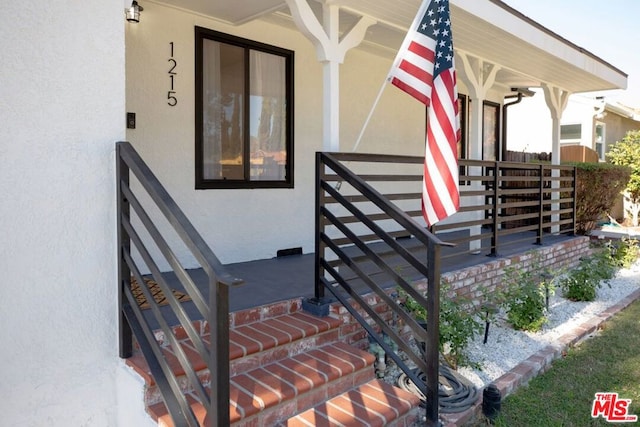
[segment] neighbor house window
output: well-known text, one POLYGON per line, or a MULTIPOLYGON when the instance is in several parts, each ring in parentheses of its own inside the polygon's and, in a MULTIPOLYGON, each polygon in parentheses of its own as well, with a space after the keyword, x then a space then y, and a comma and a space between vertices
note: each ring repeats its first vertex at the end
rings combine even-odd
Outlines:
POLYGON ((293 187, 293 66, 294 52, 202 28, 195 27, 196 51, 195 75, 196 85, 195 107, 196 121, 195 155, 196 189, 293 187))
POLYGON ((560 141, 563 143, 580 143, 582 136, 582 125, 578 123, 579 124, 565 124, 561 125, 560 130, 560 141))
POLYGON ((597 122, 595 126, 595 150, 598 154, 600 160, 605 160, 606 149, 605 134, 605 124, 597 122))

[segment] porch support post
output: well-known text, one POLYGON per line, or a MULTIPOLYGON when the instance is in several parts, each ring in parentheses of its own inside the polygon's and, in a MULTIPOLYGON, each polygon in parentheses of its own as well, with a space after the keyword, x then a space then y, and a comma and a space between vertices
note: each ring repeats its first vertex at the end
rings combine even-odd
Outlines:
MULTIPOLYGON (((560 154, 560 129, 562 113, 566 108, 570 92, 557 87, 551 86, 548 84, 543 84, 543 88, 546 104, 550 111, 552 122, 552 165, 560 165, 561 161, 560 154)), ((556 180, 551 180, 551 188, 556 189, 560 188, 560 182, 556 180)), ((551 233, 556 234, 561 230, 559 225, 551 226, 551 233)), ((556 178, 560 176, 560 171, 556 169, 552 169, 552 177, 556 178)), ((560 194, 556 191, 551 194, 552 200, 556 200, 560 198, 560 194)), ((560 218, 559 214, 555 214, 551 216, 551 222, 557 222, 560 218)), ((559 210, 559 203, 552 203, 551 210, 555 211, 559 210)))
POLYGON ((374 19, 364 16, 359 19, 352 28, 345 33, 341 40, 339 36, 339 6, 330 0, 323 0, 323 24, 319 22, 306 0, 286 0, 296 26, 314 45, 318 59, 323 65, 323 150, 335 152, 340 151, 339 136, 340 126, 339 103, 340 97, 339 66, 343 61, 347 51, 361 43, 369 27, 377 23, 374 19))
POLYGON ((560 165, 560 122, 563 112, 566 108, 570 92, 551 86, 547 84, 543 84, 543 88, 546 104, 550 111, 552 122, 552 164, 556 165, 560 165))
MULTIPOLYGON (((469 159, 482 160, 483 134, 483 102, 486 98, 488 92, 495 82, 496 75, 500 68, 499 66, 471 56, 464 52, 458 52, 463 66, 461 71, 460 77, 467 87, 471 101, 471 118, 469 126, 469 159)), ((479 253, 481 249, 481 240, 474 240, 469 243, 469 250, 475 253, 479 253)), ((484 196, 469 197, 468 203, 474 205, 484 205, 484 196)), ((470 167, 470 175, 480 176, 484 173, 481 167, 470 167)), ((481 225, 470 227, 471 236, 481 235, 481 225)), ((482 182, 473 181, 470 188, 474 191, 482 190, 482 182)), ((480 221, 482 217, 482 212, 476 212, 474 220, 480 221)))

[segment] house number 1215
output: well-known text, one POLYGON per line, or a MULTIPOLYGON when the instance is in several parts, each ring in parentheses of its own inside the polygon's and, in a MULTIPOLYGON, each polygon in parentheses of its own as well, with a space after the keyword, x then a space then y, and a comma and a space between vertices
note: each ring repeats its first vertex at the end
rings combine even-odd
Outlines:
POLYGON ((176 106, 178 101, 176 96, 176 92, 174 89, 174 81, 177 74, 176 70, 177 62, 174 58, 174 42, 170 42, 170 57, 167 61, 170 63, 170 67, 168 71, 170 82, 170 89, 167 93, 168 105, 173 107, 176 106))

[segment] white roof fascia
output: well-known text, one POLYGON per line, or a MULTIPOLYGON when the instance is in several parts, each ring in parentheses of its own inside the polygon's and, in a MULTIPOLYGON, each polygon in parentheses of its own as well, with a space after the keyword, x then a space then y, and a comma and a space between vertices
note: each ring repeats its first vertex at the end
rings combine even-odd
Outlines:
POLYGON ((636 121, 640 121, 640 115, 633 109, 617 103, 615 104, 606 102, 605 106, 605 110, 626 118, 636 121))
POLYGON ((453 4, 463 9, 490 23, 495 23, 503 30, 518 38, 526 41, 533 46, 546 52, 572 65, 599 77, 622 89, 627 89, 627 74, 586 50, 574 44, 522 14, 517 10, 498 0, 481 1, 475 0, 449 0, 453 4))

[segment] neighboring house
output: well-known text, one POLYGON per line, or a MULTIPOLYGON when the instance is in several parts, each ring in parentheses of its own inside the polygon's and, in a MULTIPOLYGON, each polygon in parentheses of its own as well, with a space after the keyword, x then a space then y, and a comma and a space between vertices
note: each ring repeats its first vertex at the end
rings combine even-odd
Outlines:
MULTIPOLYGON (((142 409, 140 382, 117 356, 117 306, 115 141, 128 139, 149 164, 224 263, 274 257, 278 250, 301 246, 304 252, 313 252, 314 158, 315 151, 351 151, 420 1, 382 1, 308 2, 301 0, 144 1, 139 25, 125 22, 123 9, 131 3, 118 0, 87 0, 81 4, 68 1, 40 3, 6 2, 0 20, 0 42, 3 54, 3 102, 0 108, 3 199, 1 206, 2 307, 0 311, 2 376, 0 396, 4 424, 14 426, 142 426, 150 423, 142 409), (205 87, 226 92, 223 109, 208 108, 205 87), (252 96, 233 98, 247 83, 264 82, 248 91, 252 96), (234 145, 232 136, 248 130, 247 146, 234 145), (242 110, 248 124, 262 124, 242 129, 235 119, 242 110), (239 72, 238 61, 249 61, 252 71, 239 72), (225 143, 211 145, 207 132, 225 143)), ((554 123, 549 132, 552 152, 559 153, 561 116, 570 93, 625 88, 627 77, 622 71, 550 31, 497 0, 451 0, 451 6, 464 134, 459 156, 470 159, 498 159, 501 151, 500 129, 505 98, 516 88, 542 87, 554 123)), ((392 154, 422 154, 425 125, 425 107, 391 86, 384 91, 358 151, 392 154)), ((191 261, 186 254, 179 254, 187 266, 191 261)))
MULTIPOLYGON (((595 151, 601 161, 604 161, 607 152, 613 144, 622 139, 628 131, 640 129, 640 115, 636 109, 614 102, 607 101, 605 97, 599 97, 577 94, 570 96, 565 110, 562 115, 560 131, 560 146, 581 145, 595 151)), ((551 152, 552 144, 550 134, 552 124, 545 107, 542 90, 534 90, 535 97, 524 99, 521 104, 509 108, 508 149, 515 151, 538 152, 551 152), (531 121, 531 117, 536 117, 535 121, 531 121)))
POLYGON ((593 149, 597 152, 601 160, 605 160, 606 154, 615 143, 621 141, 628 132, 640 130, 640 111, 636 108, 632 108, 616 102, 605 102, 604 110, 600 112, 594 117, 595 121, 594 130, 595 128, 593 149))

